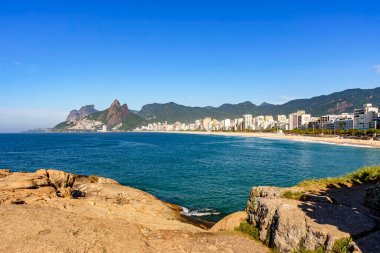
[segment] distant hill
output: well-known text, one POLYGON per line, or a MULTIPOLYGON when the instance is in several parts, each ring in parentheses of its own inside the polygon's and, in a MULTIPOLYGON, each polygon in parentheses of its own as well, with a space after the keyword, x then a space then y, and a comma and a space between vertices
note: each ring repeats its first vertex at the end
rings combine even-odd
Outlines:
POLYGON ((76 117, 66 121, 60 123, 53 128, 53 131, 87 130, 92 131, 102 129, 102 125, 106 125, 108 130, 114 129, 117 130, 131 130, 137 127, 142 125, 144 123, 144 119, 129 110, 127 104, 121 105, 118 100, 114 100, 110 107, 103 111, 96 111, 88 115, 76 117))
POLYGON ((319 96, 308 99, 299 99, 293 100, 281 105, 275 105, 267 103, 256 105, 248 101, 237 104, 224 104, 218 107, 192 107, 180 105, 172 102, 163 104, 156 104, 158 103, 144 105, 141 110, 136 114, 149 121, 167 121, 171 123, 178 121, 189 123, 201 118, 210 117, 220 120, 227 118, 236 118, 240 117, 244 114, 253 114, 254 116, 263 115, 274 115, 283 114, 287 115, 298 110, 305 110, 315 116, 320 116, 326 114, 337 114, 345 112, 353 112, 354 109, 362 107, 364 103, 371 103, 376 106, 380 106, 380 87, 372 89, 350 89, 328 95, 319 96))
POLYGON ((185 123, 190 123, 202 118, 209 117, 221 120, 227 118, 239 118, 246 114, 251 114, 255 116, 262 115, 274 115, 283 114, 287 115, 298 110, 304 110, 314 116, 319 116, 327 114, 338 114, 346 112, 352 113, 355 108, 360 108, 366 103, 371 103, 376 106, 380 106, 380 87, 372 89, 350 89, 328 95, 317 96, 309 99, 299 99, 293 100, 281 105, 270 104, 265 102, 260 105, 256 105, 248 101, 236 104, 224 104, 218 107, 206 106, 208 107, 193 107, 181 105, 172 102, 162 104, 156 103, 144 105, 140 111, 135 111, 129 110, 127 104, 121 105, 116 99, 109 108, 103 111, 96 111, 92 105, 82 107, 79 111, 73 110, 68 117, 68 120, 57 125, 53 130, 58 131, 67 130, 78 127, 82 124, 99 124, 94 129, 98 129, 101 125, 105 124, 109 130, 116 127, 119 130, 130 130, 150 122, 162 122, 167 121, 171 123, 178 121, 185 123))
POLYGON ((78 118, 87 116, 93 113, 97 112, 97 111, 94 107, 94 105, 84 105, 86 106, 82 106, 79 110, 74 110, 70 111, 69 115, 67 117, 66 121, 68 121, 73 120, 78 118))

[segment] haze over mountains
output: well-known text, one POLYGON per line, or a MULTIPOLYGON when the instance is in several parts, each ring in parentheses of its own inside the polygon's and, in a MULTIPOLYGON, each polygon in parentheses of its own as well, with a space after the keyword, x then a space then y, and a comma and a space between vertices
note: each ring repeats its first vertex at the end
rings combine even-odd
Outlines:
POLYGON ((356 108, 360 108, 365 103, 371 103, 376 106, 380 106, 380 87, 372 89, 350 89, 326 95, 317 96, 309 99, 299 99, 293 100, 281 105, 277 105, 266 103, 260 105, 256 105, 248 101, 237 104, 224 104, 218 107, 206 106, 208 107, 192 107, 177 104, 173 102, 161 104, 156 103, 144 105, 140 111, 135 111, 129 110, 126 104, 121 106, 118 100, 114 101, 110 108, 103 111, 97 111, 93 105, 84 106, 78 111, 74 110, 70 112, 66 122, 63 122, 56 126, 55 129, 66 130, 71 126, 75 120, 84 119, 102 122, 110 129, 119 126, 118 130, 130 130, 147 122, 162 122, 167 121, 171 123, 178 121, 185 123, 190 123, 202 118, 211 117, 220 120, 227 118, 240 118, 243 114, 262 115, 273 115, 284 114, 286 115, 298 110, 305 110, 309 113, 315 116, 320 116, 326 114, 338 114, 346 112, 352 112, 356 108))

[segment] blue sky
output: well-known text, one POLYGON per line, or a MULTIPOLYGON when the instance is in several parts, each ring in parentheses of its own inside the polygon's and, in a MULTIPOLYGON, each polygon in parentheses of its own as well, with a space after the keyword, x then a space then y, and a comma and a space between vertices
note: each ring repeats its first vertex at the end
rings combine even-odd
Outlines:
POLYGON ((380 1, 322 1, 222 1, 158 1, 93 1, 3 0, 0 4, 0 132, 17 131, 37 127, 49 127, 63 120, 70 110, 88 104, 95 104, 97 109, 106 109, 115 97, 133 109, 139 109, 144 104, 156 102, 175 102, 186 105, 218 106, 225 102, 236 103, 249 100, 257 104, 264 102, 281 103, 297 98, 306 98, 351 88, 372 88, 380 86, 380 1))

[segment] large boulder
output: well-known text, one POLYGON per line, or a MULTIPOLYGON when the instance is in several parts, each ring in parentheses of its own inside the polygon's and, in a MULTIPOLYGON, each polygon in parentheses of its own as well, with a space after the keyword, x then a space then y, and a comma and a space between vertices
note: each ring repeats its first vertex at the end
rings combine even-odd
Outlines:
POLYGON ((320 198, 310 198, 315 201, 308 200, 304 201, 292 199, 284 198, 282 193, 293 189, 270 187, 253 187, 247 204, 248 222, 257 227, 259 234, 259 239, 271 247, 275 248, 280 252, 290 252, 302 250, 332 249, 336 240, 364 234, 376 228, 376 221, 372 219, 358 210, 354 210, 351 206, 347 206, 329 201, 320 201, 320 198))
POLYGON ((61 171, 49 169, 48 171, 47 169, 47 174, 49 178, 50 182, 54 187, 56 190, 58 196, 63 197, 71 197, 72 193, 72 188, 74 184, 75 180, 75 175, 61 171))

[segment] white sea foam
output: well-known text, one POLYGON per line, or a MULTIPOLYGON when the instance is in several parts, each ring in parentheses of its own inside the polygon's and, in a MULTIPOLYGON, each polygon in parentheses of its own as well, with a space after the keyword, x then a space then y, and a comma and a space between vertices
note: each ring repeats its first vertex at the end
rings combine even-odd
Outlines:
POLYGON ((218 215, 221 213, 212 209, 206 208, 202 209, 198 209, 192 210, 191 211, 187 208, 185 207, 181 207, 182 209, 181 214, 187 216, 196 216, 198 217, 203 216, 218 215))

